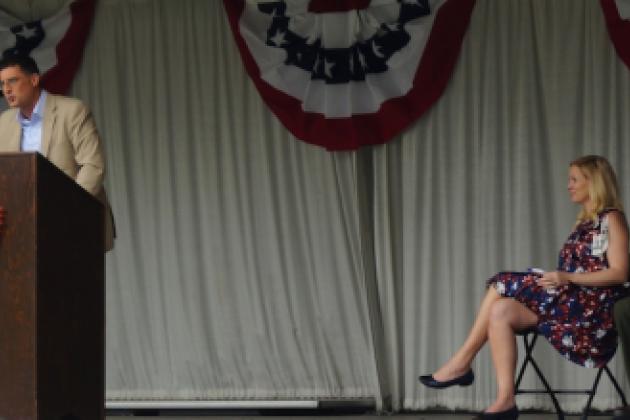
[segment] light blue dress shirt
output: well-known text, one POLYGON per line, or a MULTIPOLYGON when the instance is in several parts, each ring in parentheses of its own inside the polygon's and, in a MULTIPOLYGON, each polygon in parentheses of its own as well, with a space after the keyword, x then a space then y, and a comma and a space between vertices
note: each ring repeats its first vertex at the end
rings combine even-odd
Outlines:
POLYGON ((45 103, 47 95, 46 91, 42 90, 39 99, 35 106, 30 119, 25 118, 18 110, 17 117, 22 128, 21 135, 21 151, 34 151, 41 152, 42 135, 43 113, 45 103))

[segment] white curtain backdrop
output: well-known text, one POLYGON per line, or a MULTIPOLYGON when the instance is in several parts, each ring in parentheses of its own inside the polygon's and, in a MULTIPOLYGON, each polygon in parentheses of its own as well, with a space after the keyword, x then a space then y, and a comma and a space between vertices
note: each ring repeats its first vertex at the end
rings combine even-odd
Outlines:
MULTIPOLYGON (((381 408, 397 411, 434 407, 481 409, 493 399, 495 382, 488 350, 481 351, 474 365, 477 377, 474 386, 438 392, 420 387, 416 376, 433 371, 463 342, 485 288, 485 280, 497 271, 530 267, 554 268, 557 252, 572 226, 577 210, 566 197, 566 177, 569 160, 586 153, 607 155, 618 172, 626 204, 630 204, 630 70, 615 56, 597 0, 478 0, 451 83, 438 103, 404 134, 387 145, 337 154, 295 140, 266 108, 244 70, 220 0, 99 0, 93 31, 72 94, 85 100, 94 111, 108 154, 107 186, 119 228, 115 251, 107 255, 107 399, 112 400, 181 399, 375 398, 381 408)), ((595 372, 563 360, 542 339, 536 351, 554 386, 588 386, 595 372)), ((620 404, 605 378, 594 406, 607 409, 620 404)), ((544 397, 517 397, 520 407, 551 407, 544 397)), ((611 363, 626 392, 630 392, 619 357, 611 363)), ((563 399, 566 408, 579 411, 585 400, 582 396, 563 399)))
POLYGON ((294 141, 266 109, 244 73, 219 1, 139 1, 101 1, 82 75, 76 80, 74 93, 91 103, 107 145, 108 159, 108 187, 114 203, 119 239, 107 262, 107 397, 111 399, 212 399, 239 398, 358 397, 374 395, 377 386, 362 264, 354 154, 330 154, 294 141))

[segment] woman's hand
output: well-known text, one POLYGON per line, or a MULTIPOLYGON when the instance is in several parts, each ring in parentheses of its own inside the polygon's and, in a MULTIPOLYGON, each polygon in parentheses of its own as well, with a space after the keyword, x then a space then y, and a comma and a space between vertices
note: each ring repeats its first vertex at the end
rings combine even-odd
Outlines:
POLYGON ((545 289, 554 289, 558 287, 566 285, 570 283, 569 278, 569 273, 561 271, 553 271, 549 272, 545 272, 538 280, 538 283, 545 289))

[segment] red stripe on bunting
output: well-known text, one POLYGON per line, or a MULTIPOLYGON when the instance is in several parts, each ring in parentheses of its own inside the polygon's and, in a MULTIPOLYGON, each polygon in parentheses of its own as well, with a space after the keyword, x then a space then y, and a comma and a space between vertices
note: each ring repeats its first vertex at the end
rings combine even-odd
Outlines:
POLYGON ((476 0, 448 0, 440 8, 436 17, 411 89, 405 96, 391 99, 384 102, 378 112, 371 114, 354 115, 348 118, 326 118, 323 114, 306 112, 302 110, 300 101, 272 87, 261 78, 259 69, 239 31, 239 20, 244 8, 244 0, 223 0, 227 12, 231 27, 245 67, 267 105, 294 136, 308 143, 318 145, 330 150, 352 150, 367 145, 383 144, 399 134, 423 114, 441 95, 451 77, 472 12, 476 0))
POLYGON ((42 76, 42 83, 46 90, 56 94, 66 94, 82 61, 84 48, 92 25, 95 9, 95 0, 79 0, 74 2, 70 5, 70 9, 72 17, 71 23, 67 31, 56 47, 57 63, 42 76))
POLYGON ((600 2, 605 18, 609 35, 614 46, 619 56, 630 69, 630 21, 624 20, 620 17, 617 7, 614 0, 600 0, 600 2))

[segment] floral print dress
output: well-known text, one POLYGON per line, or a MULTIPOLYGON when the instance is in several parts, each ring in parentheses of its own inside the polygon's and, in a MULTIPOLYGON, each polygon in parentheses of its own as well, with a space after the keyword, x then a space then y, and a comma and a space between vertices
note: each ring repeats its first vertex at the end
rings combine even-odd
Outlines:
MULTIPOLYGON (((515 298, 537 314, 539 319, 537 330, 566 358, 585 367, 599 367, 605 365, 615 353, 617 345, 617 335, 613 322, 613 306, 615 301, 628 295, 628 283, 618 286, 607 286, 597 287, 576 285, 571 283, 554 289, 546 290, 539 286, 537 281, 541 274, 532 272, 500 272, 488 280, 488 285, 493 285, 502 296, 515 298)), ((612 211, 618 211, 608 209, 599 213, 596 221, 589 220, 578 225, 570 235, 560 252, 557 270, 569 272, 593 272, 609 268, 606 252, 608 245, 608 223, 606 215, 612 211)))

